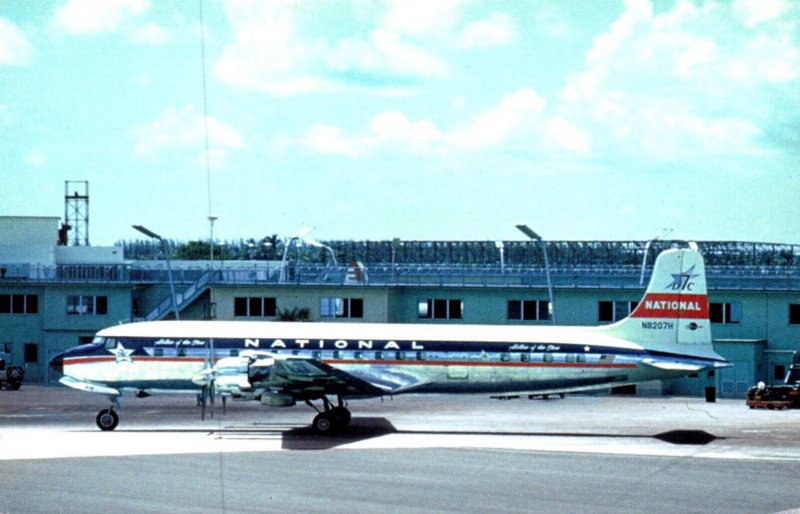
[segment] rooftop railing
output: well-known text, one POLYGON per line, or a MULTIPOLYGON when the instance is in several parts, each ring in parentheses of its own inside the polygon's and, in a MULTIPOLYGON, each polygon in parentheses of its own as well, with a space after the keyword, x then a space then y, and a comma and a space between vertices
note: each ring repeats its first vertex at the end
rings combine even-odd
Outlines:
MULTIPOLYGON (((452 287, 547 287, 544 266, 503 266, 491 264, 457 265, 419 264, 376 265, 359 268, 355 274, 353 266, 339 266, 312 264, 288 264, 282 274, 282 265, 274 262, 255 262, 252 267, 227 267, 221 262, 209 276, 209 284, 240 285, 311 285, 384 287, 389 286, 452 287)), ((134 264, 101 266, 87 265, 69 265, 51 266, 18 264, 12 265, 0 265, 0 285, 20 282, 42 284, 167 284, 168 278, 166 266, 154 267, 152 263, 145 268, 134 264)), ((706 266, 708 288, 712 290, 769 290, 800 291, 800 266, 727 266, 706 266)), ((554 288, 644 288, 640 284, 641 267, 634 265, 608 266, 577 265, 551 267, 554 288)), ((194 284, 210 271, 207 266, 177 268, 173 266, 172 273, 175 284, 194 284)), ((645 273, 645 284, 652 271, 652 266, 648 266, 645 273)))

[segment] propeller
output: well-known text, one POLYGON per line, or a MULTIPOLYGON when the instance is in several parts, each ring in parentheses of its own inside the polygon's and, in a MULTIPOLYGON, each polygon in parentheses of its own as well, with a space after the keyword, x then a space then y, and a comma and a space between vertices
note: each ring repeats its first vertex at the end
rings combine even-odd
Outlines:
MULTIPOLYGON (((193 379, 194 383, 201 386, 201 419, 205 420, 207 404, 210 404, 210 417, 214 418, 214 408, 216 392, 216 384, 215 386, 217 372, 214 360, 215 360, 214 341, 210 339, 205 363, 205 367, 198 376, 193 379)), ((225 410, 223 408, 223 415, 225 410)))

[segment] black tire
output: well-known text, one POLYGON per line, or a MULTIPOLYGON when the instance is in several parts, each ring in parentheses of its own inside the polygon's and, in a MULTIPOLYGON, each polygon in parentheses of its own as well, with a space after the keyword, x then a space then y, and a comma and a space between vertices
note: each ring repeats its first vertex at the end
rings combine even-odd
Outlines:
POLYGON ((20 368, 17 367, 13 367, 8 370, 8 387, 12 390, 19 390, 22 384, 24 375, 24 371, 20 368))
POLYGON ((96 423, 98 427, 103 431, 113 431, 117 426, 119 422, 119 417, 116 412, 111 409, 105 409, 98 412, 96 419, 96 423))
POLYGON ((333 407, 328 413, 332 420, 335 428, 340 429, 346 428, 350 424, 351 420, 351 413, 347 408, 343 407, 333 407))
POLYGON ((315 432, 319 434, 328 434, 334 431, 335 423, 333 419, 328 412, 324 412, 319 414, 315 417, 313 421, 312 426, 315 432))

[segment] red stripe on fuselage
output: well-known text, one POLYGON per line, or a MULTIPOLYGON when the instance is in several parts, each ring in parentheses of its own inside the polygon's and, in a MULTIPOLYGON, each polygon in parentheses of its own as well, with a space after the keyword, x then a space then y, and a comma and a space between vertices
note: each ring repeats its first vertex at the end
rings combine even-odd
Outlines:
POLYGON ((706 295, 699 295, 676 293, 648 293, 638 305, 631 315, 632 318, 703 319, 708 319, 709 315, 708 299, 706 295))

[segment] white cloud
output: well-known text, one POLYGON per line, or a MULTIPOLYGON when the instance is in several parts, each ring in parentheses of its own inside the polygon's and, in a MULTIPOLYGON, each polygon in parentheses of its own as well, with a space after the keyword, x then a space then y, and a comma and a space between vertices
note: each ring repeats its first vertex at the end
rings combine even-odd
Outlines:
POLYGON ((498 106, 487 110, 480 114, 465 127, 453 131, 447 138, 453 145, 466 149, 477 149, 500 145, 520 133, 531 133, 535 132, 538 117, 545 105, 545 99, 531 89, 521 89, 502 98, 498 106))
POLYGON ((380 22, 381 27, 388 31, 417 37, 424 36, 435 36, 448 35, 461 17, 460 9, 467 2, 464 0, 403 0, 390 2, 390 9, 383 17, 380 22))
POLYGON ((514 41, 517 37, 517 30, 514 21, 507 15, 503 13, 494 13, 490 17, 470 24, 465 27, 458 39, 458 46, 468 48, 498 46, 506 45, 514 41))
POLYGON ((34 53, 33 47, 20 29, 16 25, 4 18, 0 16, 0 66, 4 65, 11 66, 22 66, 28 64, 33 57, 34 53))
POLYGON ((563 118, 557 116, 547 120, 547 129, 546 136, 556 148, 567 150, 580 154, 588 154, 591 148, 589 138, 585 133, 563 118))
POLYGON ((398 150, 412 154, 431 155, 441 155, 454 152, 463 153, 498 147, 525 136, 537 136, 541 113, 545 105, 544 99, 532 90, 523 89, 503 97, 497 105, 477 115, 466 124, 445 132, 435 122, 425 119, 411 120, 405 114, 395 111, 383 112, 373 117, 362 135, 346 136, 340 128, 324 125, 317 125, 308 130, 303 139, 304 145, 320 153, 357 157, 378 149, 391 151, 398 150))
POLYGON ((131 35, 132 40, 138 43, 153 45, 160 45, 170 41, 170 32, 165 28, 157 24, 150 22, 147 23, 134 29, 131 35))
MULTIPOLYGON (((225 11, 235 35, 235 40, 226 46, 214 67, 215 73, 224 82, 245 88, 279 94, 295 94, 313 91, 366 90, 395 93, 418 82, 446 77, 450 74, 450 65, 439 54, 440 49, 455 46, 464 0, 413 0, 377 4, 378 8, 360 13, 357 4, 353 6, 352 26, 345 37, 325 37, 325 31, 314 31, 324 13, 325 3, 313 11, 291 2, 250 2, 243 0, 230 0, 225 6, 225 11)), ((505 15, 497 14, 472 26, 464 37, 465 44, 500 44, 512 38, 513 25, 505 15)), ((347 8, 347 4, 336 4, 338 9, 347 8)))
POLYGON ((748 28, 753 28, 760 24, 777 18, 786 13, 789 9, 789 3, 785 0, 736 0, 734 4, 734 10, 748 28))
POLYGON ((596 37, 593 46, 587 53, 584 69, 569 76, 555 110, 559 114, 549 120, 550 135, 553 142, 565 149, 597 156, 623 155, 661 159, 706 159, 713 156, 757 155, 764 135, 760 126, 772 104, 780 105, 782 93, 772 85, 787 86, 800 78, 800 58, 797 39, 798 20, 788 21, 784 2, 769 3, 769 15, 760 15, 757 30, 742 30, 739 19, 733 11, 745 5, 708 2, 701 4, 679 0, 669 11, 655 14, 648 0, 628 0, 622 13, 606 32, 596 37))
POLYGON ((386 74, 400 76, 440 77, 448 74, 448 67, 443 61, 418 48, 403 41, 398 33, 382 30, 375 30, 369 33, 367 39, 351 38, 339 42, 336 47, 328 51, 327 63, 335 70, 346 72, 351 70, 378 74, 386 74))
POLYGON ((229 2, 226 6, 225 11, 236 34, 235 41, 224 48, 222 55, 214 67, 215 73, 222 81, 250 89, 265 91, 277 94, 288 94, 305 92, 321 88, 324 83, 312 74, 306 72, 308 56, 314 53, 307 42, 295 35, 293 11, 288 3, 273 3, 229 2))
POLYGON ((69 2, 56 10, 54 21, 54 25, 72 34, 92 34, 116 32, 124 18, 128 16, 138 16, 150 8, 150 0, 70 0, 69 2))
MULTIPOLYGON (((196 113, 193 107, 189 105, 182 109, 168 108, 157 121, 137 127, 132 131, 136 139, 135 154, 142 156, 151 157, 164 152, 194 150, 199 155, 204 155, 205 147, 205 130, 204 117, 196 113)), ((216 156, 217 162, 221 162, 227 154, 227 150, 241 148, 245 146, 237 130, 231 126, 213 117, 207 117, 209 144, 212 156, 216 156)))
POLYGON ((313 149, 319 153, 355 157, 359 155, 359 152, 354 141, 343 138, 341 128, 323 125, 316 125, 309 129, 306 134, 303 141, 304 145, 313 149))
POLYGON ((25 155, 24 160, 27 165, 31 167, 41 167, 47 163, 47 157, 45 153, 40 150, 32 150, 25 155))

